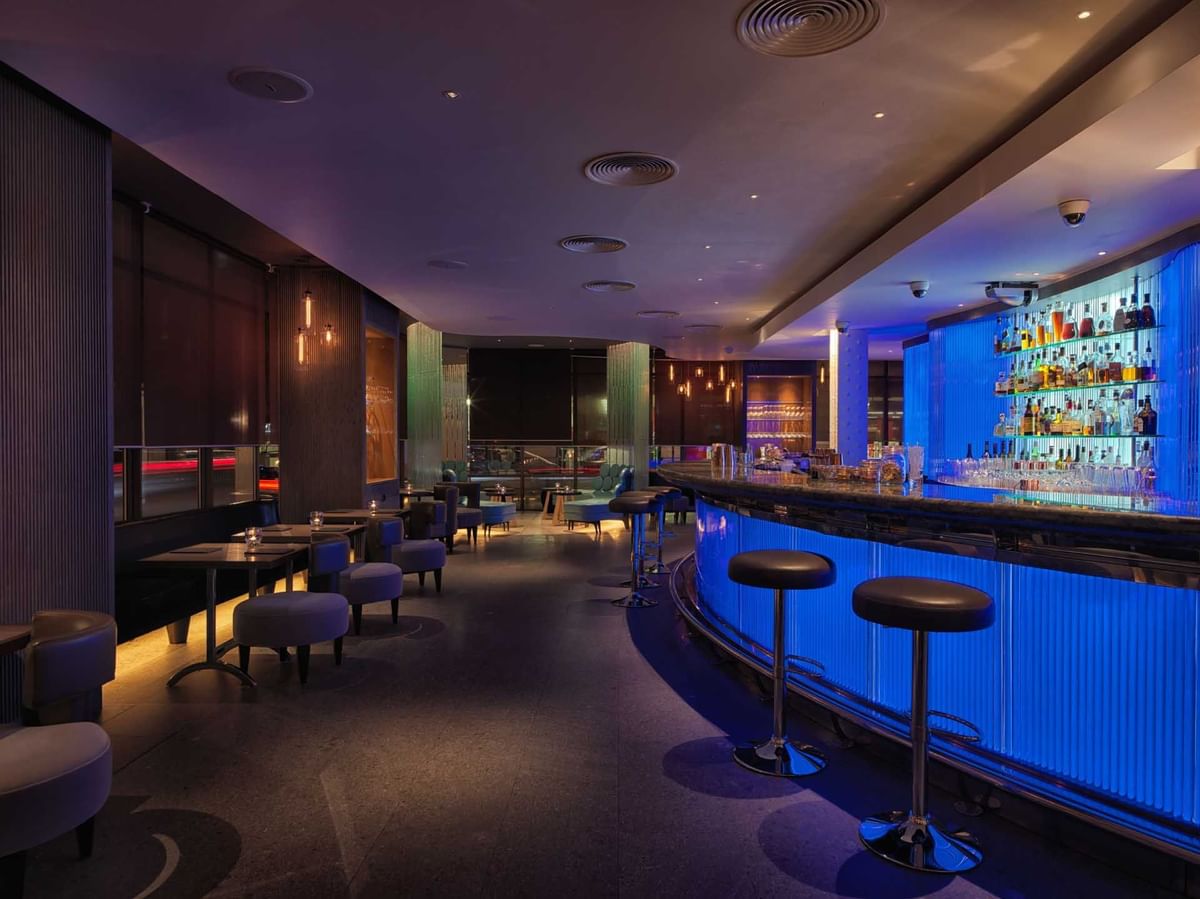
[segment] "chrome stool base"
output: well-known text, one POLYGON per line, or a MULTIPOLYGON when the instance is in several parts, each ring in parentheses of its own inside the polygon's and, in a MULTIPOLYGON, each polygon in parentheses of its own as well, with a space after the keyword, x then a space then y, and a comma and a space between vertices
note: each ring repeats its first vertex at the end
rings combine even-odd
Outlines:
POLYGON ((661 585, 642 574, 640 574, 636 585, 633 584, 631 580, 627 580, 620 582, 619 586, 624 587, 636 587, 637 589, 656 588, 661 585))
POLYGON ((753 746, 735 748, 733 758, 741 766, 758 774, 780 777, 800 777, 817 773, 827 765, 823 754, 813 746, 801 744, 784 739, 772 738, 753 746))
POLYGON ((664 574, 670 572, 670 568, 666 565, 660 562, 656 562, 649 565, 643 570, 648 574, 664 574))
POLYGON ((891 862, 910 869, 924 872, 953 875, 971 870, 982 862, 983 854, 970 834, 963 832, 949 833, 937 825, 931 817, 920 819, 907 812, 896 811, 868 817, 860 824, 859 837, 864 846, 873 853, 891 862))
POLYGON ((613 605, 624 608, 644 608, 658 606, 657 600, 650 599, 638 593, 631 593, 631 594, 612 601, 613 605))

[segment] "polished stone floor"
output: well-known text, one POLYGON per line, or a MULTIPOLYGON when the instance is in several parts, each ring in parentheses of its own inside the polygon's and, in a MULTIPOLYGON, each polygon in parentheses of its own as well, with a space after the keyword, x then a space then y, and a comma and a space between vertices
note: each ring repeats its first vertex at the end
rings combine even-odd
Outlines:
MULTIPOLYGON (((347 638, 345 664, 334 669, 330 647, 315 648, 309 684, 301 689, 292 666, 257 651, 251 665, 260 686, 247 690, 220 673, 200 672, 170 691, 164 684, 169 672, 203 652, 199 621, 187 647, 169 647, 161 632, 121 647, 118 680, 106 690, 105 724, 114 742, 117 769, 111 798, 99 819, 95 858, 79 862, 67 837, 41 848, 31 855, 27 895, 38 897, 618 896, 1089 897, 1155 896, 1149 888, 992 816, 970 822, 989 852, 985 865, 965 878, 932 879, 886 865, 861 851, 855 833, 859 817, 904 801, 907 772, 867 754, 833 749, 828 770, 799 784, 759 778, 729 762, 730 742, 759 735, 769 727, 769 706, 682 630, 664 589, 660 607, 628 612, 614 607, 626 550, 622 528, 610 523, 598 541, 587 531, 569 532, 529 513, 511 530, 451 556, 441 596, 409 579, 400 627, 392 627, 386 603, 367 612, 363 636, 347 638)), ((684 535, 672 543, 673 557, 687 551, 684 535)), ((220 623, 227 634, 232 603, 224 605, 220 623)), ((814 730, 805 736, 828 745, 828 735, 814 730)), ((948 806, 948 797, 935 793, 935 809, 948 806)))

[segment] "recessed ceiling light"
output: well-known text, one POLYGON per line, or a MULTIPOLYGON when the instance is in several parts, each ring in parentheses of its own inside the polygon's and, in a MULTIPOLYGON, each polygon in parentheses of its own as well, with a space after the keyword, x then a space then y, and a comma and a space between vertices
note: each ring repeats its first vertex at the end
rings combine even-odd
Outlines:
POLYGON ((711 245, 706 245, 703 247, 707 250, 711 249, 712 248, 711 245))
POLYGON ((674 318, 679 316, 678 311, 666 310, 641 310, 636 313, 637 317, 650 318, 674 318))
POLYGON ((757 194, 751 194, 750 197, 750 199, 756 199, 760 196, 757 194))
POLYGON ((502 342, 502 340, 501 338, 497 338, 497 342, 502 342))
POLYGON ((1091 14, 1090 10, 1083 10, 1078 13, 1077 16, 1078 19, 1083 20, 1090 18, 1091 14))
POLYGON ((1097 253, 1098 256, 1103 256, 1107 255, 1107 251, 1102 250, 1097 253))
POLYGON ((452 100, 458 99, 460 96, 459 92, 452 90, 443 90, 442 95, 446 98, 452 100))
POLYGON ((960 308, 964 307, 965 304, 963 303, 959 303, 958 306, 960 308))
POLYGON ((530 348, 542 348, 546 345, 542 343, 529 343, 528 346, 530 348))
POLYGON ((714 301, 714 305, 719 305, 719 301, 714 301))
POLYGON ((586 290, 599 293, 608 292, 626 292, 635 289, 636 285, 635 282, 615 280, 595 280, 586 282, 582 285, 586 290))
POLYGON ((1040 272, 1033 272, 1032 275, 1035 276, 1035 277, 1040 276, 1040 272))
POLYGON ((881 119, 885 116, 884 112, 881 111, 879 112, 874 113, 874 118, 877 119, 881 119))
POLYGON ((252 66, 235 68, 229 72, 227 78, 232 87, 243 93, 256 98, 286 104, 303 102, 312 96, 313 88, 307 81, 295 74, 280 70, 252 66))
POLYGON ((431 259, 427 261, 427 266, 445 270, 462 270, 468 268, 468 263, 462 260, 448 259, 431 259))

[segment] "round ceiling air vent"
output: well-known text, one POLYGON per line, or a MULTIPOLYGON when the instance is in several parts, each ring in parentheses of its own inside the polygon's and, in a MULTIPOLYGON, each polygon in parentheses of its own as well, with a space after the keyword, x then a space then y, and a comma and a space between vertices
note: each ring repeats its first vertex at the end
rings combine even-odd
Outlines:
POLYGON ((228 73, 228 81, 235 89, 252 97, 282 103, 298 103, 309 99, 313 93, 313 88, 307 81, 294 74, 280 70, 254 66, 236 68, 228 73))
POLYGON ((685 326, 685 330, 692 332, 709 332, 719 330, 720 326, 715 324, 693 324, 685 326))
POLYGON ((586 254, 596 254, 617 252, 627 247, 627 242, 619 238, 591 235, 576 235, 561 239, 558 243, 560 247, 570 252, 586 254))
POLYGON ((753 51, 773 56, 802 57, 819 55, 842 49, 864 38, 878 26, 884 15, 883 0, 755 0, 742 11, 735 30, 739 41, 753 51))
POLYGON ((582 286, 587 290, 598 293, 619 292, 629 291, 635 289, 636 285, 634 282, 618 280, 593 280, 584 283, 582 286))
POLYGON ((653 154, 629 152, 602 155, 587 162, 584 167, 584 174, 591 180, 601 184, 613 186, 642 186, 660 183, 673 177, 678 171, 676 164, 670 160, 653 154))
POLYGON ((644 318, 669 319, 678 317, 680 313, 676 311, 666 310, 644 310, 636 312, 636 316, 644 318))
POLYGON ((468 263, 464 261, 451 259, 431 259, 426 263, 431 267, 446 270, 462 270, 468 268, 468 263))

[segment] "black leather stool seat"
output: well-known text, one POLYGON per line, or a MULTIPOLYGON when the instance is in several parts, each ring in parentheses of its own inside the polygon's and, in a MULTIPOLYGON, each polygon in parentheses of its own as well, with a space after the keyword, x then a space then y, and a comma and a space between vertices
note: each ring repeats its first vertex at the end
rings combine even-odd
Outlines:
POLYGON ((887 626, 927 632, 965 632, 985 629, 993 623, 995 612, 992 598, 980 590, 958 583, 918 577, 883 577, 862 582, 853 590, 853 610, 861 618, 887 626))
POLYGON ((657 496, 648 493, 632 492, 626 492, 611 499, 608 505, 609 511, 625 514, 645 514, 656 510, 661 502, 657 496))
POLYGON ((680 488, 668 485, 656 485, 648 488, 647 492, 650 492, 662 497, 681 493, 680 488))
POLYGON ((821 555, 802 551, 782 550, 756 550, 737 554, 729 560, 728 577, 737 583, 749 586, 788 590, 792 589, 801 590, 822 588, 833 584, 836 579, 836 569, 833 561, 821 555))

